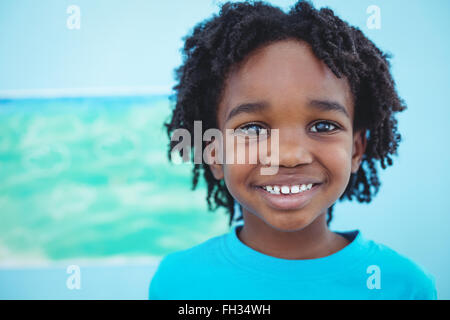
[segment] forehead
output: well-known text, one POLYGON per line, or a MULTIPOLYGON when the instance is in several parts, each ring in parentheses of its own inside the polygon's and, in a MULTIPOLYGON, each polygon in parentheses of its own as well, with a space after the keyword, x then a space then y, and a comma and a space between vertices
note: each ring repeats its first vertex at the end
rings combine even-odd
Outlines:
POLYGON ((267 101, 272 106, 279 106, 289 113, 291 107, 297 109, 309 99, 319 99, 335 101, 346 107, 349 114, 353 119, 353 106, 352 95, 346 78, 338 79, 325 64, 314 55, 310 47, 306 42, 291 39, 276 42, 254 51, 242 62, 234 67, 227 77, 222 98, 219 104, 218 115, 219 126, 223 125, 225 118, 234 106, 244 102, 267 101))

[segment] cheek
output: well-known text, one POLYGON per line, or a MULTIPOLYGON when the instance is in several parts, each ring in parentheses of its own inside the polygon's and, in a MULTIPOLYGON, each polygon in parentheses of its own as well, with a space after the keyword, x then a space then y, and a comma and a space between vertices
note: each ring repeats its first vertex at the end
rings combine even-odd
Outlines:
POLYGON ((246 203, 244 194, 245 194, 250 190, 246 190, 250 187, 250 183, 247 178, 251 176, 251 172, 254 166, 242 164, 225 164, 223 168, 224 172, 224 181, 228 190, 233 197, 234 198, 241 203, 246 203))
POLYGON ((241 202, 245 202, 243 196, 248 190, 252 182, 250 178, 254 173, 253 172, 258 165, 249 163, 249 147, 251 143, 243 141, 235 137, 225 135, 224 142, 224 153, 226 161, 223 168, 224 174, 224 181, 228 190, 234 198, 241 202), (227 145, 227 139, 229 143, 227 145))
POLYGON ((225 163, 223 168, 225 181, 229 188, 235 188, 241 186, 245 187, 247 181, 246 180, 250 175, 252 170, 257 166, 257 158, 256 161, 251 162, 249 156, 250 151, 256 151, 249 145, 256 146, 254 142, 250 142, 233 136, 225 135, 224 138, 224 148, 223 150, 225 163))
POLYGON ((240 186, 244 187, 247 181, 247 179, 250 175, 253 168, 253 165, 243 164, 225 164, 223 168, 224 172, 224 179, 227 184, 227 186, 236 188, 240 186))
POLYGON ((332 180, 341 181, 346 182, 348 179, 351 172, 351 143, 346 141, 342 141, 338 143, 329 144, 318 150, 316 154, 319 160, 322 164, 327 170, 330 175, 332 180))

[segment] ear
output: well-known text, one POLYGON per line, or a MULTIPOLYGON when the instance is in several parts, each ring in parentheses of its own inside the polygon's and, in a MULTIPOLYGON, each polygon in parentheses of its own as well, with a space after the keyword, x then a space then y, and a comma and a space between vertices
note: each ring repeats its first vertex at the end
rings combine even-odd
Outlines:
POLYGON ((362 159, 363 155, 365 152, 367 144, 366 134, 366 130, 362 129, 355 132, 353 136, 353 144, 352 159, 351 172, 355 174, 358 170, 360 166, 362 159))
POLYGON ((209 148, 208 147, 212 148, 211 152, 206 152, 205 154, 205 158, 206 156, 209 166, 209 167, 215 179, 220 180, 224 178, 223 165, 215 161, 216 155, 216 148, 213 147, 215 146, 209 146, 210 143, 216 144, 215 141, 217 140, 213 140, 206 143, 207 147, 206 146, 205 150, 209 148))

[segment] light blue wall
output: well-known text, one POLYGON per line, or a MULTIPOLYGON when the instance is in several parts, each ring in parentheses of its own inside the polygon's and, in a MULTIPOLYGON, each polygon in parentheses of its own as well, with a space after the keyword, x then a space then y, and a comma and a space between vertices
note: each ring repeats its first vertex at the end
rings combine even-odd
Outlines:
POLYGON ((148 294, 150 281, 155 271, 155 264, 104 265, 102 265, 93 265, 87 266, 81 265, 79 271, 79 282, 73 281, 71 286, 67 287, 67 280, 75 273, 69 269, 69 274, 66 265, 57 265, 49 267, 19 268, 0 270, 0 300, 22 299, 33 300, 37 299, 42 300, 75 300, 79 299, 90 300, 144 300, 148 299, 148 294))
MULTIPOLYGON (((438 1, 370 0, 316 0, 316 7, 328 5, 344 19, 359 27, 382 49, 393 53, 393 72, 400 93, 410 108, 399 117, 399 128, 403 136, 398 158, 394 158, 394 166, 381 174, 383 184, 379 194, 373 203, 367 206, 353 203, 344 203, 336 206, 334 229, 360 229, 370 238, 387 244, 423 265, 436 276, 439 297, 450 299, 450 238, 449 234, 450 214, 446 201, 450 171, 448 167, 450 156, 448 149, 450 110, 447 96, 450 79, 450 44, 448 39, 450 2, 445 0, 438 1), (366 8, 373 3, 381 8, 382 26, 380 30, 368 30, 366 26, 366 8)), ((63 1, 1 0, 0 8, 0 90, 19 89, 156 86, 169 87, 173 85, 173 69, 181 63, 179 50, 182 45, 181 39, 195 24, 216 11, 215 1, 202 0, 186 1, 119 1, 81 0, 63 1), (76 3, 81 9, 81 30, 69 30, 66 26, 66 7, 76 3)), ((271 1, 271 3, 287 8, 295 1, 271 1)))

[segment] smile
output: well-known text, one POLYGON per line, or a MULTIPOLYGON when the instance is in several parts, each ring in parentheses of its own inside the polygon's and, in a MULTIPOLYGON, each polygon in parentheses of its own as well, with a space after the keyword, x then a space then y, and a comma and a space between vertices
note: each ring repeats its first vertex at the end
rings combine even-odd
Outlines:
POLYGON ((269 186, 271 185, 257 187, 256 190, 268 205, 275 209, 282 210, 290 210, 299 209, 306 205, 313 197, 320 188, 321 183, 315 184, 310 183, 310 184, 293 185, 289 186, 288 185, 278 186, 269 186))
POLYGON ((272 194, 281 194, 279 193, 286 194, 294 194, 303 192, 311 189, 313 185, 312 183, 308 184, 306 184, 287 186, 289 185, 277 186, 279 185, 272 186, 270 185, 264 186, 261 187, 272 194))

